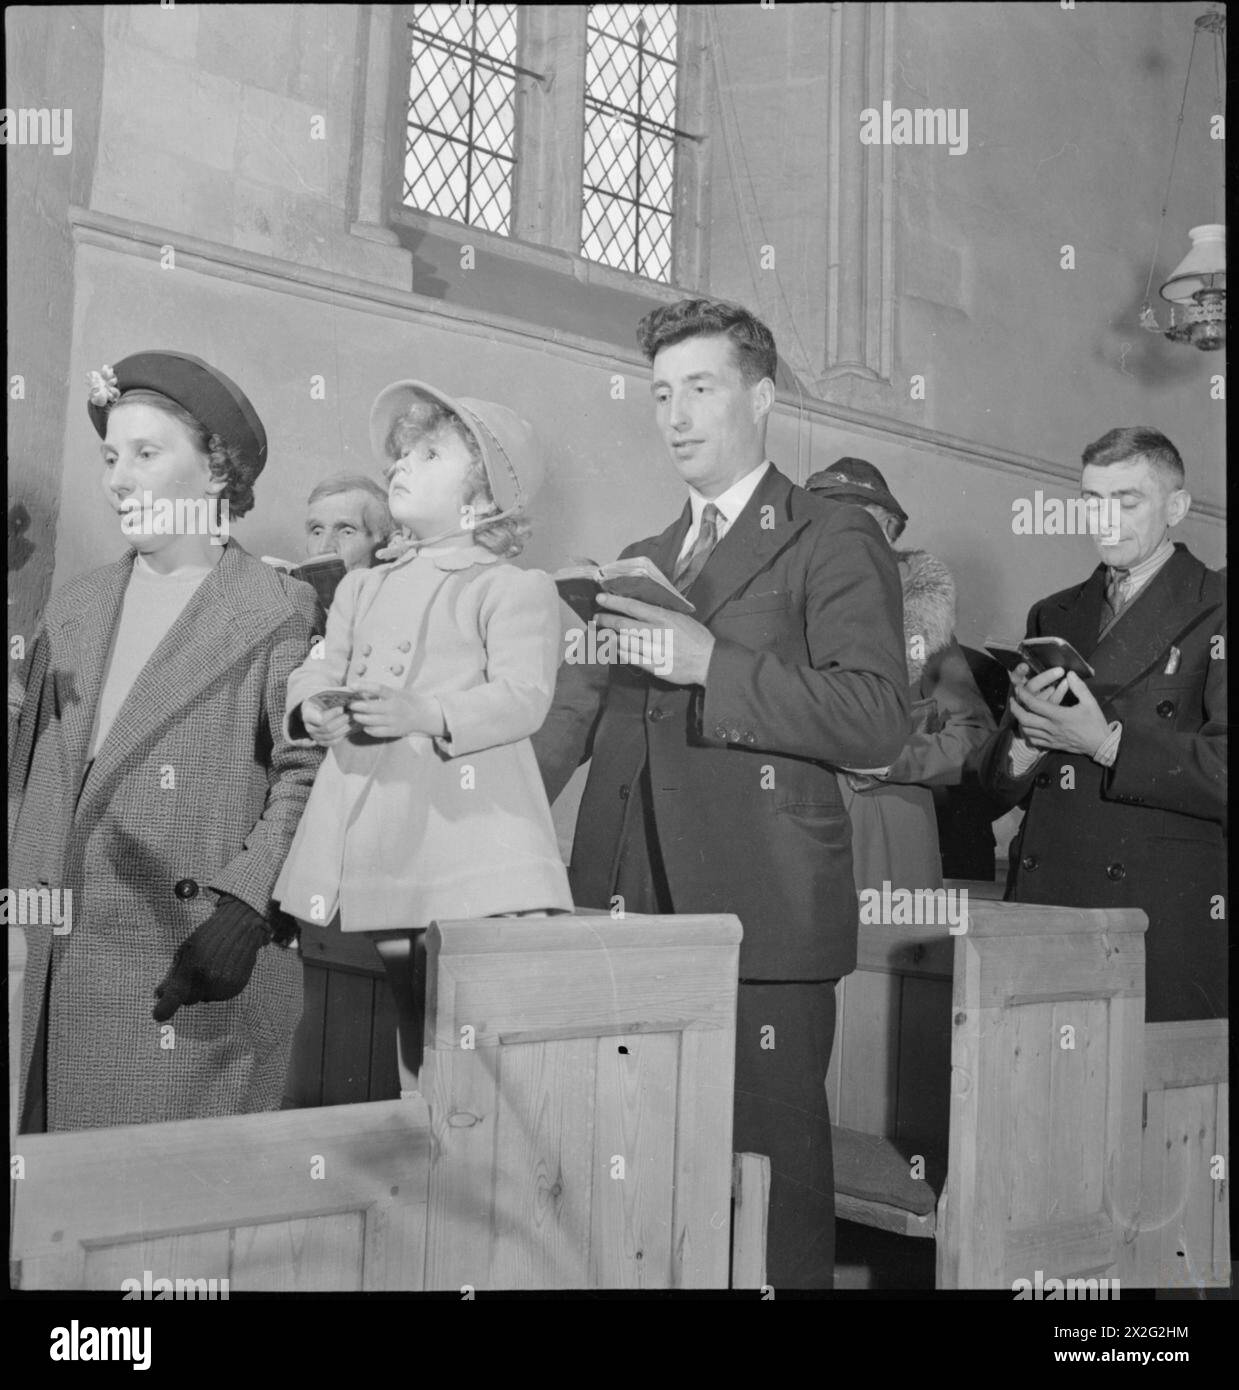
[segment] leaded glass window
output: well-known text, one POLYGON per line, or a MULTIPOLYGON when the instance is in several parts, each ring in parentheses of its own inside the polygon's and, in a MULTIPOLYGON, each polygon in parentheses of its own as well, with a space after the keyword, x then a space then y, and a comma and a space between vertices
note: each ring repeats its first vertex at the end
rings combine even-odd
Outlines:
POLYGON ((638 4, 596 4, 588 7, 586 65, 582 229, 582 254, 587 258, 659 281, 671 280, 676 152, 677 6, 638 4))
POLYGON ((513 4, 429 4, 409 7, 410 75, 402 202, 424 211, 506 235, 510 234, 515 161, 515 101, 517 73, 518 6, 513 4))

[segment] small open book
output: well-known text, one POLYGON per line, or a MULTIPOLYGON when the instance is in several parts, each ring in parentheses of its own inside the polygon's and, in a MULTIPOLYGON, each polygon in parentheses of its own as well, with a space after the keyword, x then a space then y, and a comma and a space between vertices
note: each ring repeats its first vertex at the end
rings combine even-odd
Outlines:
POLYGON ((1040 674, 1055 667, 1074 672, 1083 679, 1092 679, 1095 675, 1094 669, 1065 638, 1049 636, 1026 638, 1016 643, 1002 639, 988 638, 984 642, 985 649, 1011 673, 1020 663, 1026 663, 1034 674, 1040 674))
POLYGON ((292 577, 311 584, 323 608, 330 607, 335 591, 347 571, 344 562, 338 555, 322 555, 301 563, 291 562, 270 556, 261 557, 264 562, 287 573, 292 577))
POLYGON ((589 621, 599 613, 595 598, 600 590, 647 603, 679 613, 690 614, 696 610, 649 557, 635 556, 614 561, 600 566, 591 561, 580 562, 557 571, 553 576, 561 597, 584 621, 589 621))

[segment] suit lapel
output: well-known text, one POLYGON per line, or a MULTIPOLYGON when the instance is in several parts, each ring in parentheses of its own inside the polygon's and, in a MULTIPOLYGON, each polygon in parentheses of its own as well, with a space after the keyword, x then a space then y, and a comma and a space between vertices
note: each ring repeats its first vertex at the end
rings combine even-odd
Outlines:
POLYGON ((686 596, 696 609, 694 617, 705 625, 722 605, 768 565, 773 556, 786 547, 808 523, 808 519, 794 520, 790 515, 791 483, 776 468, 770 466, 752 496, 712 552, 686 596), (768 507, 772 510, 764 515, 775 518, 774 526, 762 526, 763 510, 768 507))
POLYGON ((207 686, 219 678, 290 615, 291 607, 274 573, 230 541, 223 557, 197 590, 137 677, 96 756, 79 811, 105 785, 111 773, 134 756, 171 717, 190 706, 207 686))
POLYGON ((1100 564, 1086 582, 1059 600, 1054 611, 1053 633, 1042 634, 1065 637, 1093 665, 1091 654, 1098 645, 1098 633, 1100 629, 1105 588, 1106 567, 1100 564))
POLYGON ((1110 700, 1147 674, 1151 666, 1166 662, 1169 647, 1211 612, 1213 606, 1201 603, 1201 580, 1204 568, 1184 546, 1176 543, 1175 552, 1113 626, 1088 659, 1096 671, 1097 698, 1110 700))
POLYGON ((683 510, 678 518, 660 534, 636 543, 624 553, 628 556, 642 555, 652 560, 669 580, 673 580, 675 567, 692 519, 691 503, 686 502, 683 510))
POLYGON ((86 602, 61 625, 56 640, 56 653, 51 674, 55 685, 55 696, 66 752, 78 780, 86 759, 105 668, 124 595, 132 570, 135 553, 131 551, 120 560, 101 570, 86 602))

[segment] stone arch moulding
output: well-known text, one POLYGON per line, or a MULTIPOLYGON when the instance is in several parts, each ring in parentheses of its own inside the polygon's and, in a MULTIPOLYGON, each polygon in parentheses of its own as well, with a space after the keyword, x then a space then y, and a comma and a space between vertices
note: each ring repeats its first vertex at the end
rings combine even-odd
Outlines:
POLYGON ((826 313, 824 373, 816 385, 820 389, 835 378, 850 375, 889 384, 893 369, 893 152, 888 145, 863 146, 859 139, 859 117, 864 108, 878 108, 894 88, 894 3, 834 3, 829 9, 830 97, 828 129, 826 313))

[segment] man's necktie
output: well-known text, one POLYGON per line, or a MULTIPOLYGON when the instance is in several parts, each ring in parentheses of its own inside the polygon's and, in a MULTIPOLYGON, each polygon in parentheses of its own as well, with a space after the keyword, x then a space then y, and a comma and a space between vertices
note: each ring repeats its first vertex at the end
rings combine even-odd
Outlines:
POLYGON ((701 523, 698 535, 689 552, 679 564, 673 577, 676 588, 685 594, 696 580, 718 540, 717 529, 717 520, 720 515, 719 509, 712 503, 707 503, 702 512, 701 523))
POLYGON ((1101 632, 1106 631, 1122 613, 1128 601, 1128 588, 1129 572, 1112 568, 1108 570, 1105 595, 1101 617, 1101 632))

